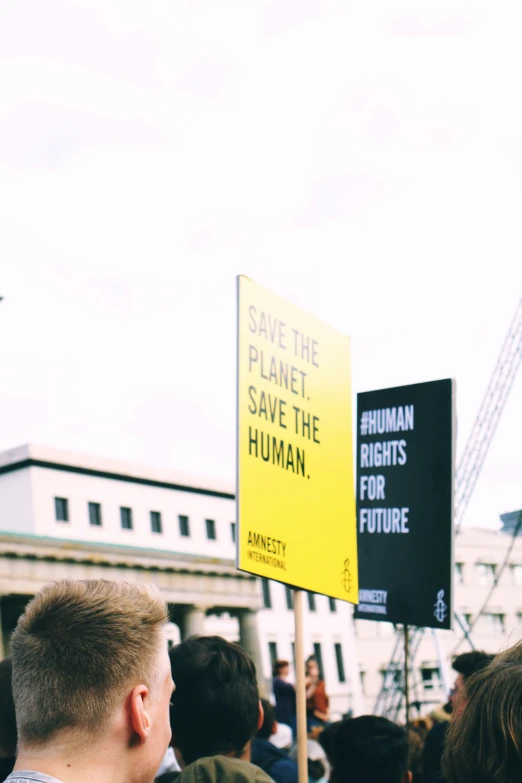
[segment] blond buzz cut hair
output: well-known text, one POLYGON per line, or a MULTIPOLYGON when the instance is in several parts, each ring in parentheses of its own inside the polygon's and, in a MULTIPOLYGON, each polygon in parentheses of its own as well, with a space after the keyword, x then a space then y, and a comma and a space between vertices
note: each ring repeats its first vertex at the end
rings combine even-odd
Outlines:
POLYGON ((157 589, 147 585, 105 580, 63 580, 43 588, 28 604, 11 638, 11 651, 13 666, 12 680, 19 740, 26 745, 45 744, 65 729, 79 729, 94 734, 103 730, 118 704, 134 686, 142 683, 150 687, 155 687, 161 630, 168 621, 166 606, 157 589))

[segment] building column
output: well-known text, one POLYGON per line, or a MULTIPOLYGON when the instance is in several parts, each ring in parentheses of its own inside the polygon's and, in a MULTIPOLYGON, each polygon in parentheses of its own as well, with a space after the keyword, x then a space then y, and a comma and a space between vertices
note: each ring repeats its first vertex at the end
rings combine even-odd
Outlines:
POLYGON ((239 626, 240 634, 240 643, 244 650, 253 660, 256 670, 259 691, 260 697, 267 698, 267 684, 263 672, 263 668, 257 621, 257 613, 251 610, 246 609, 238 611, 239 626))
POLYGON ((204 624, 206 613, 206 608, 199 606, 188 606, 183 614, 181 633, 182 640, 185 640, 193 636, 200 636, 204 635, 204 624))

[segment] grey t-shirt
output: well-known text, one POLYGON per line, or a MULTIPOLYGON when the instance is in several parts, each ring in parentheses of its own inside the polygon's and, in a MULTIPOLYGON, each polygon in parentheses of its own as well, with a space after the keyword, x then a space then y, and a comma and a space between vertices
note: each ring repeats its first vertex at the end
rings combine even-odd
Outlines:
POLYGON ((38 772, 27 770, 17 770, 9 775, 3 783, 62 783, 54 777, 38 772))

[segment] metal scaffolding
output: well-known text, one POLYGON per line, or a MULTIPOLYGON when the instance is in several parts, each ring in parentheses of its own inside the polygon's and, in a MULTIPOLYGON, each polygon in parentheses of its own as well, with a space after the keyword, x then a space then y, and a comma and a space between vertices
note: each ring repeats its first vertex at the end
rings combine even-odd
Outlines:
MULTIPOLYGON (((516 310, 463 454, 456 471, 455 494, 455 533, 459 532, 468 505, 482 468, 490 445, 522 359, 522 296, 516 310)), ((405 663, 401 632, 396 632, 396 641, 390 661, 383 677, 383 681, 375 706, 375 713, 397 721, 405 699, 405 663)), ((419 685, 415 670, 415 658, 426 629, 414 627, 411 631, 408 676, 415 702, 419 685)), ((454 616, 471 648, 475 649, 468 624, 463 616, 455 610, 454 616)), ((440 671, 446 671, 437 631, 433 629, 438 654, 440 671)))

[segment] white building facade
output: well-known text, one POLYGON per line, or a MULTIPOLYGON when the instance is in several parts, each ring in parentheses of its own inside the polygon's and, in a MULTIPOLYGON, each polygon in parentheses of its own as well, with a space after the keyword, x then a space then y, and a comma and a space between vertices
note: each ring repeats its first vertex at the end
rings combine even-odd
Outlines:
MULTIPOLYGON (((174 475, 170 472, 88 457, 35 446, 28 446, 0 453, 0 605, 4 653, 8 651, 8 637, 25 602, 41 585, 41 580, 28 584, 21 571, 29 565, 45 561, 49 580, 63 576, 87 577, 97 564, 96 575, 114 578, 114 563, 120 570, 117 576, 127 578, 135 565, 141 565, 141 581, 153 581, 162 589, 171 560, 176 565, 167 590, 163 590, 174 621, 168 630, 173 643, 191 633, 216 633, 237 642, 250 634, 249 652, 256 658, 268 691, 273 659, 283 657, 293 662, 293 621, 290 592, 281 584, 244 576, 235 570, 235 512, 234 485, 216 482, 203 482, 197 477, 174 475), (202 579, 201 571, 211 574, 214 582, 207 591, 199 589, 202 579), (49 562, 60 562, 62 567, 50 569, 49 562), (186 570, 194 575, 188 587, 186 570), (251 626, 253 622, 257 635, 255 642, 251 626)), ((362 693, 355 663, 351 607, 342 602, 311 595, 306 603, 305 632, 306 649, 320 657, 328 683, 333 709, 339 714, 347 710, 362 693)))
MULTIPOLYGON (((471 637, 475 649, 491 653, 496 653, 522 639, 522 536, 513 541, 511 535, 486 529, 464 529, 455 539, 455 572, 454 577, 455 607, 472 630, 471 637), (498 583, 484 608, 485 602, 498 576, 498 583), (512 548, 506 561, 511 544, 512 548)), ((441 659, 445 665, 447 678, 451 687, 456 675, 451 670, 451 661, 454 655, 469 651, 471 648, 456 620, 452 631, 437 631, 441 654, 439 658, 436 641, 431 631, 425 630, 416 657, 412 683, 413 701, 420 701, 419 712, 423 714, 445 699, 439 663, 441 659)), ((383 681, 382 674, 390 659, 395 641, 394 627, 390 624, 356 621, 355 626, 357 653, 367 708, 373 707, 383 681)))
MULTIPOLYGON (((194 633, 215 633, 242 643, 254 659, 266 690, 269 686, 272 664, 277 657, 293 661, 292 594, 283 584, 258 580, 235 569, 235 511, 234 486, 165 471, 27 445, 0 454, 0 655, 8 653, 8 638, 26 601, 45 583, 64 576, 120 578, 154 582, 163 593, 171 614, 169 633, 173 643, 194 633)), ((311 593, 305 603, 305 642, 308 653, 317 655, 324 673, 333 714, 371 712, 394 644, 394 628, 388 624, 353 620, 351 605, 311 593)), ((456 539, 456 605, 472 623, 505 556, 510 537, 504 534, 481 530, 467 530, 456 539)), ((522 637, 522 538, 516 540, 508 564, 486 610, 472 634, 476 648, 494 652, 522 637)), ((444 698, 439 675, 439 658, 433 635, 426 633, 416 659, 417 694, 421 712, 444 698)), ((439 632, 446 663, 460 638, 458 632, 439 632)), ((470 645, 461 644, 458 651, 466 651, 470 645)))

